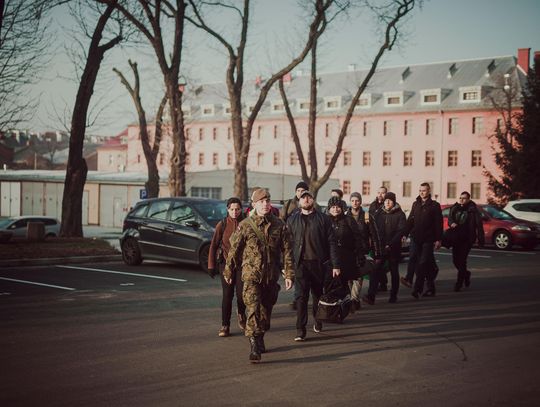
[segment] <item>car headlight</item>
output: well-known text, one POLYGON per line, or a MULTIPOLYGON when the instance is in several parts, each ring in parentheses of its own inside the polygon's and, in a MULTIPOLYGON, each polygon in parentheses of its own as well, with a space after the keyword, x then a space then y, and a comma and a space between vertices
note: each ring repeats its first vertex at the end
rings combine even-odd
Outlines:
POLYGON ((527 226, 523 225, 516 225, 511 228, 512 230, 521 231, 531 231, 531 228, 527 226))

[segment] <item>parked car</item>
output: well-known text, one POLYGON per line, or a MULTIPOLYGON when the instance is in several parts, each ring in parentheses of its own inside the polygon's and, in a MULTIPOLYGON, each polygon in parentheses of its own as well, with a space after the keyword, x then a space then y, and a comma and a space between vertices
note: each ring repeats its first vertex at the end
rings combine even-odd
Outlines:
POLYGON ((52 217, 28 215, 29 216, 20 216, 4 218, 0 219, 0 242, 6 242, 13 238, 26 238, 27 234, 27 226, 29 222, 43 222, 45 229, 45 236, 46 238, 59 236, 60 224, 56 218, 52 217))
MULTIPOLYGON (((511 214, 494 206, 481 204, 476 206, 478 206, 482 218, 486 243, 492 242, 497 249, 506 250, 510 250, 514 245, 518 245, 528 250, 533 249, 540 241, 540 225, 526 220, 518 219, 511 214)), ((444 229, 448 229, 448 216, 451 205, 443 205, 444 229)))
POLYGON ((522 219, 528 220, 533 222, 540 223, 540 199, 523 199, 519 200, 513 201, 508 202, 504 209, 507 212, 511 214, 517 218, 522 219))
POLYGON ((150 199, 138 202, 127 215, 123 224, 123 231, 120 241, 123 260, 127 265, 138 265, 144 260, 151 259, 196 264, 207 271, 209 246, 217 223, 227 216, 226 202, 220 200, 200 198, 176 197, 150 199))

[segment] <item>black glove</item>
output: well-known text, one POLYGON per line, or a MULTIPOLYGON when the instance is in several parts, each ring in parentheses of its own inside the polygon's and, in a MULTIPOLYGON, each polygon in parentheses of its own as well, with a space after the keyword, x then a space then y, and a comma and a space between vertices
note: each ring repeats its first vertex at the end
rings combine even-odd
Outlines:
POLYGON ((214 269, 209 269, 208 268, 207 273, 213 280, 215 277, 215 276, 219 275, 219 272, 214 269))

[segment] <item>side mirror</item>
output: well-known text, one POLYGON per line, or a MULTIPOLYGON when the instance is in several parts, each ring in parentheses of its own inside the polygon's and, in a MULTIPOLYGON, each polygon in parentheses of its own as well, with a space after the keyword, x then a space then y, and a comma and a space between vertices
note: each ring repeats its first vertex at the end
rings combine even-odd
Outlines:
POLYGON ((191 220, 193 221, 186 221, 185 225, 194 229, 198 229, 200 226, 200 225, 197 221, 191 220))

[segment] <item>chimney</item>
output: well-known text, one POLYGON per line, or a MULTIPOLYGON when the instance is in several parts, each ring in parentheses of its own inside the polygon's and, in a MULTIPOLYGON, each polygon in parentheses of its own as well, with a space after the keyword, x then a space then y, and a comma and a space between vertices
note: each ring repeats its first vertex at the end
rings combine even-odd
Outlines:
POLYGON ((526 74, 528 73, 530 56, 530 48, 519 48, 518 51, 518 59, 517 63, 518 65, 524 72, 526 74))

